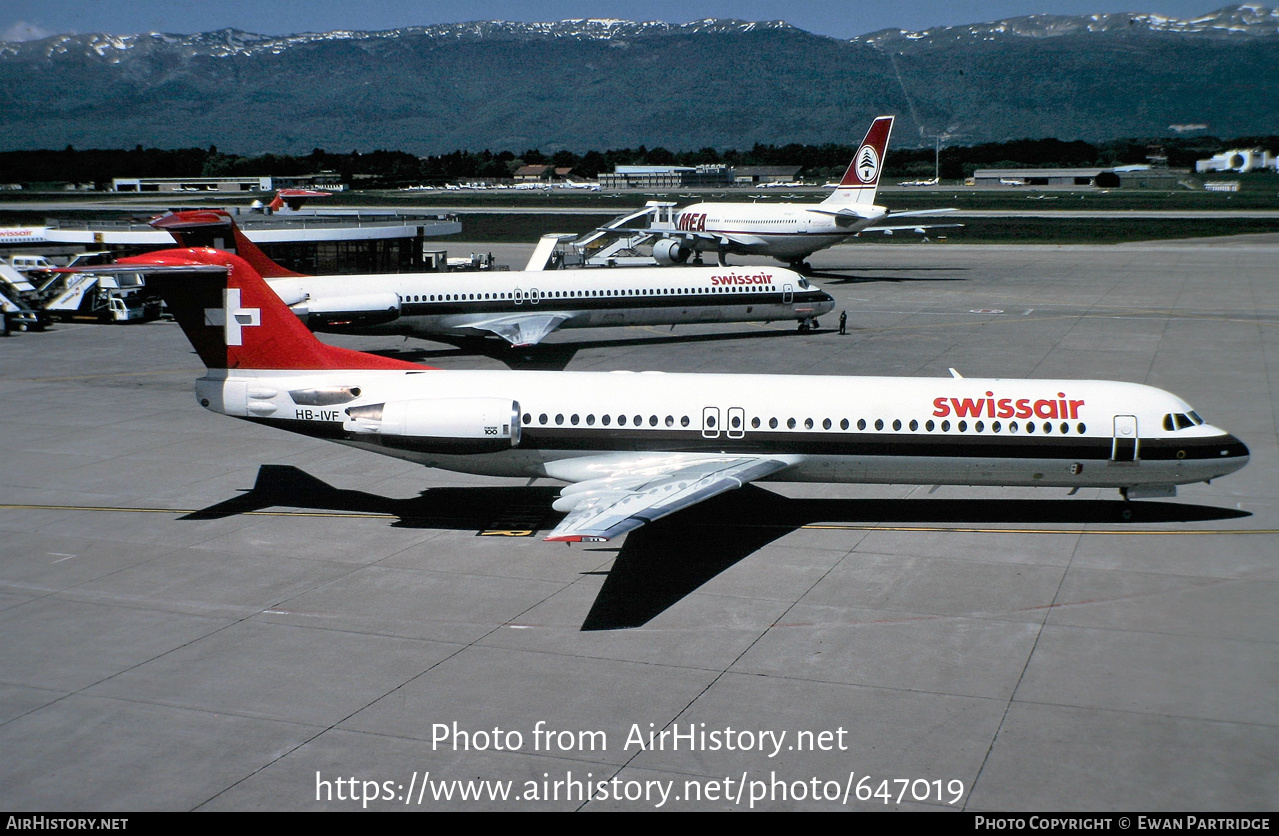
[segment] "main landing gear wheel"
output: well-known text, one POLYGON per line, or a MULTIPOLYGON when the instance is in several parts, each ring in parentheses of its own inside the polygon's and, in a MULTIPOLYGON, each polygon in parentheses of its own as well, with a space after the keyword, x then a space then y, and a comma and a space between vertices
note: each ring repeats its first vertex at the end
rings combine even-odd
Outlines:
POLYGON ((806 260, 790 261, 788 267, 801 275, 808 276, 812 274, 813 270, 812 267, 806 260))

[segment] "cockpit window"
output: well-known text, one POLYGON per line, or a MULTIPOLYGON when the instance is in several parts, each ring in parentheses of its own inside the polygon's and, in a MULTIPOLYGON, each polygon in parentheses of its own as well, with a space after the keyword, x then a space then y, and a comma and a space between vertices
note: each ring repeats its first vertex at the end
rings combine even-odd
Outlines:
POLYGON ((1203 420, 1194 412, 1187 413, 1173 413, 1165 415, 1162 423, 1165 430, 1170 432, 1189 428, 1203 423, 1203 420))

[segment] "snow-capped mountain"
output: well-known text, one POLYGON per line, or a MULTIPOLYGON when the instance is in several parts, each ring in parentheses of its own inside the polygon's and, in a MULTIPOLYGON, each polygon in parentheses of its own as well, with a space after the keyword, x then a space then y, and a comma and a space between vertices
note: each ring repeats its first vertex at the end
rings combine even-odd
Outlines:
POLYGON ((1238 4, 1186 21, 1146 13, 1069 17, 1040 15, 918 32, 886 30, 845 41, 814 35, 779 21, 706 20, 685 24, 588 19, 544 23, 476 22, 369 32, 342 31, 269 37, 230 29, 198 34, 62 35, 0 47, 0 148, 217 146, 238 152, 389 148, 428 154, 458 149, 605 149, 644 145, 683 149, 793 143, 855 143, 875 114, 898 113, 894 145, 931 144, 930 136, 947 131, 972 142, 1045 137, 1097 140, 1168 135, 1171 125, 1203 124, 1220 136, 1279 134, 1279 10, 1238 4))
POLYGON ((852 42, 888 47, 904 41, 919 41, 932 43, 990 41, 1021 38, 1050 38, 1070 35, 1165 34, 1234 39, 1279 37, 1279 10, 1252 4, 1226 7, 1198 18, 1182 19, 1155 14, 1115 13, 1083 16, 1029 15, 994 22, 935 28, 919 31, 888 29, 853 38, 852 42))

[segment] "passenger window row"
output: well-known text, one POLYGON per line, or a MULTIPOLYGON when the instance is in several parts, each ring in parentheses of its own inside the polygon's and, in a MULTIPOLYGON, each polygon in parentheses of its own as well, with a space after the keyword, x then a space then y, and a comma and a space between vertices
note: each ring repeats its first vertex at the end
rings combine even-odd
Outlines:
MULTIPOLYGON (((639 427, 644 425, 644 416, 638 414, 631 417, 623 414, 616 416, 616 426, 625 426, 630 425, 639 427)), ((648 420, 648 426, 656 427, 662 424, 667 427, 674 427, 676 423, 675 416, 668 415, 662 420, 656 415, 649 415, 648 420)), ((566 420, 565 414, 556 414, 553 418, 543 413, 537 416, 537 424, 544 425, 551 423, 562 426, 566 420)), ((599 417, 599 425, 604 426, 610 426, 614 420, 613 415, 605 414, 599 417)), ((576 413, 568 416, 567 420, 570 425, 576 426, 582 423, 582 417, 576 413)), ((596 416, 588 413, 585 417, 585 426, 592 426, 596 425, 596 416)), ((685 428, 689 427, 691 422, 689 416, 684 416, 679 419, 680 426, 685 428)), ((525 425, 531 425, 534 419, 531 413, 525 413, 522 420, 525 425)))
MULTIPOLYGON (((962 420, 953 424, 948 419, 937 423, 930 419, 922 424, 924 431, 948 433, 954 430, 964 434, 971 428, 974 432, 1017 433, 1069 434, 1073 431, 1081 436, 1086 433, 1086 426, 1082 421, 1072 427, 1067 421, 1055 425, 1048 420, 1038 424, 1028 421, 1023 424, 1013 420, 1005 424, 997 420, 988 424, 980 419, 972 423, 962 420)), ((610 426, 615 420, 617 426, 625 426, 674 427, 678 420, 669 414, 663 419, 656 415, 649 415, 646 423, 644 415, 629 416, 604 414, 598 418, 600 426, 610 426)), ((536 422, 540 425, 563 425, 566 421, 574 427, 584 422, 581 416, 575 413, 566 417, 563 413, 553 416, 544 413, 537 415, 536 422)), ((785 427, 792 430, 801 427, 810 430, 817 426, 813 418, 806 418, 800 421, 793 417, 785 419, 785 427)), ((892 431, 900 432, 905 428, 912 432, 919 432, 921 424, 915 419, 905 424, 898 418, 891 422, 892 431)), ((858 431, 865 431, 869 425, 877 431, 883 431, 887 425, 883 419, 876 419, 871 425, 864 419, 858 419, 855 425, 858 431)), ((767 422, 768 429, 778 429, 782 422, 777 417, 770 417, 767 422)), ((846 418, 838 422, 839 430, 848 431, 854 425, 846 418)), ((688 428, 692 422, 688 415, 678 418, 680 428, 688 428)), ((764 422, 757 415, 750 420, 751 428, 760 429, 764 422)), ((596 426, 596 414, 585 415, 585 426, 596 426)), ((525 412, 522 419, 525 425, 534 424, 534 415, 525 412)), ((821 420, 822 429, 831 430, 834 424, 831 418, 821 420)), ((714 416, 707 416, 706 422, 708 429, 716 426, 714 416)), ((734 428, 740 427, 740 418, 734 416, 731 423, 734 428)))
MULTIPOLYGON (((774 288, 769 286, 737 285, 730 286, 703 288, 647 289, 643 288, 622 290, 558 291, 538 292, 537 299, 555 298, 574 298, 675 295, 689 295, 695 293, 720 293, 763 292, 774 288)), ((474 301, 497 300, 532 299, 530 292, 521 291, 513 293, 421 294, 399 295, 400 302, 474 301)))

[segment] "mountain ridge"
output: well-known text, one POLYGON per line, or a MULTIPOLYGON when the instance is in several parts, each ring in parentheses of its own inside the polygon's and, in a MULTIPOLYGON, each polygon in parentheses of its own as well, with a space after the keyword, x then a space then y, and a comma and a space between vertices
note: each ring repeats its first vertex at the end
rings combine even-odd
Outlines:
POLYGON ((897 147, 930 145, 939 133, 969 143, 1048 137, 1094 141, 1168 135, 1172 125, 1202 124, 1220 136, 1279 134, 1279 10, 1244 3, 1185 21, 1158 15, 1031 16, 916 32, 888 30, 844 40, 815 35, 781 21, 706 20, 683 24, 588 18, 533 24, 488 21, 366 32, 345 31, 269 36, 228 29, 192 35, 58 35, 36 41, 0 43, 0 108, 15 117, 0 123, 0 150, 66 147, 219 147, 238 153, 391 148, 429 155, 464 148, 571 150, 661 146, 678 150, 856 142, 876 114, 897 113, 897 147))

